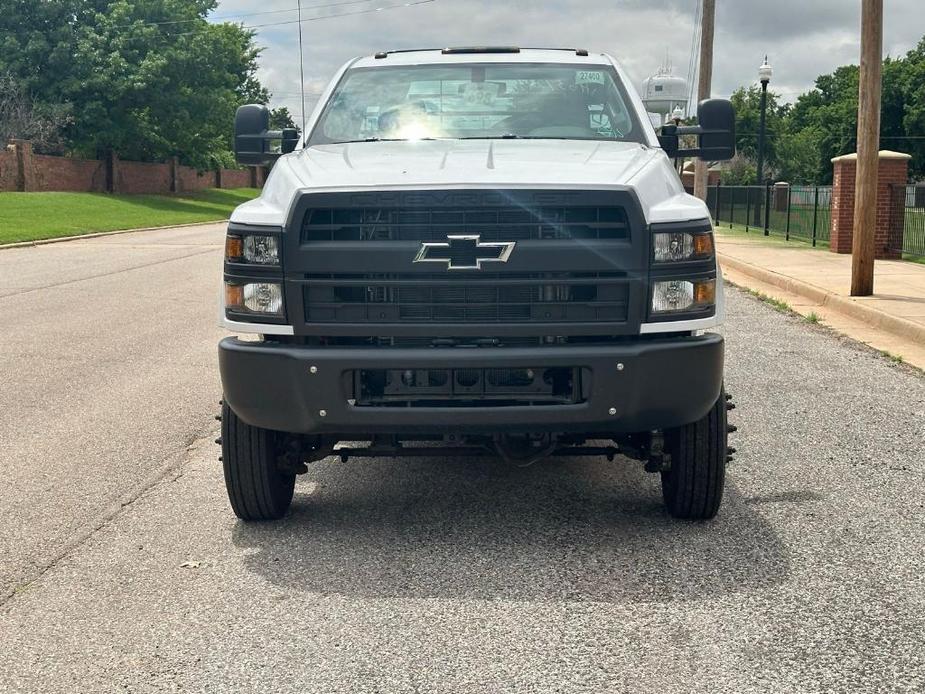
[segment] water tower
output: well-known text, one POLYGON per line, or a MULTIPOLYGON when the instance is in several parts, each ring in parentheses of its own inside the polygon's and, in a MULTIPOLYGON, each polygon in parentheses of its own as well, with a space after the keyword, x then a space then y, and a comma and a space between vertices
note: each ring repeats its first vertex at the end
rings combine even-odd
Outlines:
POLYGON ((666 60, 665 64, 660 67, 656 73, 645 80, 642 87, 642 98, 648 112, 660 114, 663 118, 670 114, 678 107, 686 113, 687 109, 689 93, 689 86, 686 80, 673 74, 671 62, 666 60))

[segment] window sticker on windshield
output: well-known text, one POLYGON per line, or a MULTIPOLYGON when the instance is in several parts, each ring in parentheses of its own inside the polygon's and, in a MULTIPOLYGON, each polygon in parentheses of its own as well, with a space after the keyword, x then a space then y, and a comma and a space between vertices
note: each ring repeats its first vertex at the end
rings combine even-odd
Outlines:
POLYGON ((599 71, 576 71, 576 84, 605 84, 605 77, 603 72, 599 71))

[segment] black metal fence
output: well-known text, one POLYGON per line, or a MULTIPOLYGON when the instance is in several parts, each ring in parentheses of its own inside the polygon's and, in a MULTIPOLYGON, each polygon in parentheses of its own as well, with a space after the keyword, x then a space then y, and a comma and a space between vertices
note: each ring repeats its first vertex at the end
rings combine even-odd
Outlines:
POLYGON ((779 185, 757 186, 726 186, 718 185, 708 189, 707 203, 717 226, 722 224, 739 225, 747 231, 768 235, 772 234, 809 242, 813 245, 828 244, 830 231, 832 186, 799 186, 779 185))
POLYGON ((905 255, 925 258, 925 186, 901 185, 893 185, 891 191, 889 247, 891 251, 898 252, 905 255))
MULTIPOLYGON (((830 236, 832 193, 832 186, 793 186, 777 184, 765 186, 713 186, 708 189, 707 203, 716 225, 738 225, 746 231, 767 235, 783 236, 786 240, 795 239, 817 245, 828 245, 830 236)), ((890 228, 887 249, 903 256, 925 258, 925 186, 895 185, 890 188, 890 228)))

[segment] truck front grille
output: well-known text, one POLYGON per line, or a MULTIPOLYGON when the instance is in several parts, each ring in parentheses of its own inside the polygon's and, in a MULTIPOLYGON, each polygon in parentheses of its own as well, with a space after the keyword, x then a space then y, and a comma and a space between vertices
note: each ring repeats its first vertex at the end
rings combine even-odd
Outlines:
POLYGON ((542 206, 538 207, 505 206, 480 208, 435 208, 375 207, 311 209, 304 217, 301 235, 301 243, 324 241, 444 241, 448 234, 479 235, 483 241, 562 240, 573 239, 596 240, 624 240, 628 238, 628 224, 625 209, 615 206, 542 206))
MULTIPOLYGON (((638 199, 628 190, 501 189, 371 190, 304 193, 296 203, 284 238, 285 304, 296 334, 324 338, 419 338, 432 345, 437 340, 499 340, 498 344, 567 339, 572 337, 637 335, 647 302, 648 238, 638 199), (465 262, 431 253, 427 259, 447 262, 421 263, 422 243, 441 243, 477 236, 482 243, 508 243, 504 262, 484 263, 479 270, 460 269, 486 259, 466 246, 461 249, 465 262)), ((457 252, 453 244, 445 254, 457 252)))
POLYGON ((549 323, 594 322, 620 323, 627 320, 628 300, 628 280, 622 273, 592 273, 488 274, 479 272, 466 276, 412 274, 350 275, 310 275, 303 287, 305 321, 316 323, 475 323, 540 322, 549 323))

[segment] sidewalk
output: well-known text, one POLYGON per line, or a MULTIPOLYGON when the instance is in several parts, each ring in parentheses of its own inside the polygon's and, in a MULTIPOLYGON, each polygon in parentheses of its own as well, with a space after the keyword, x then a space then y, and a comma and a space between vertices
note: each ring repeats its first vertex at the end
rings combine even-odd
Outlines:
POLYGON ((756 234, 726 233, 720 228, 717 232, 717 247, 725 278, 736 284, 765 294, 785 302, 796 312, 805 316, 815 314, 823 324, 877 349, 902 358, 907 362, 925 370, 925 265, 907 261, 875 261, 874 297, 850 297, 851 256, 832 253, 825 249, 814 249, 804 244, 756 234))

